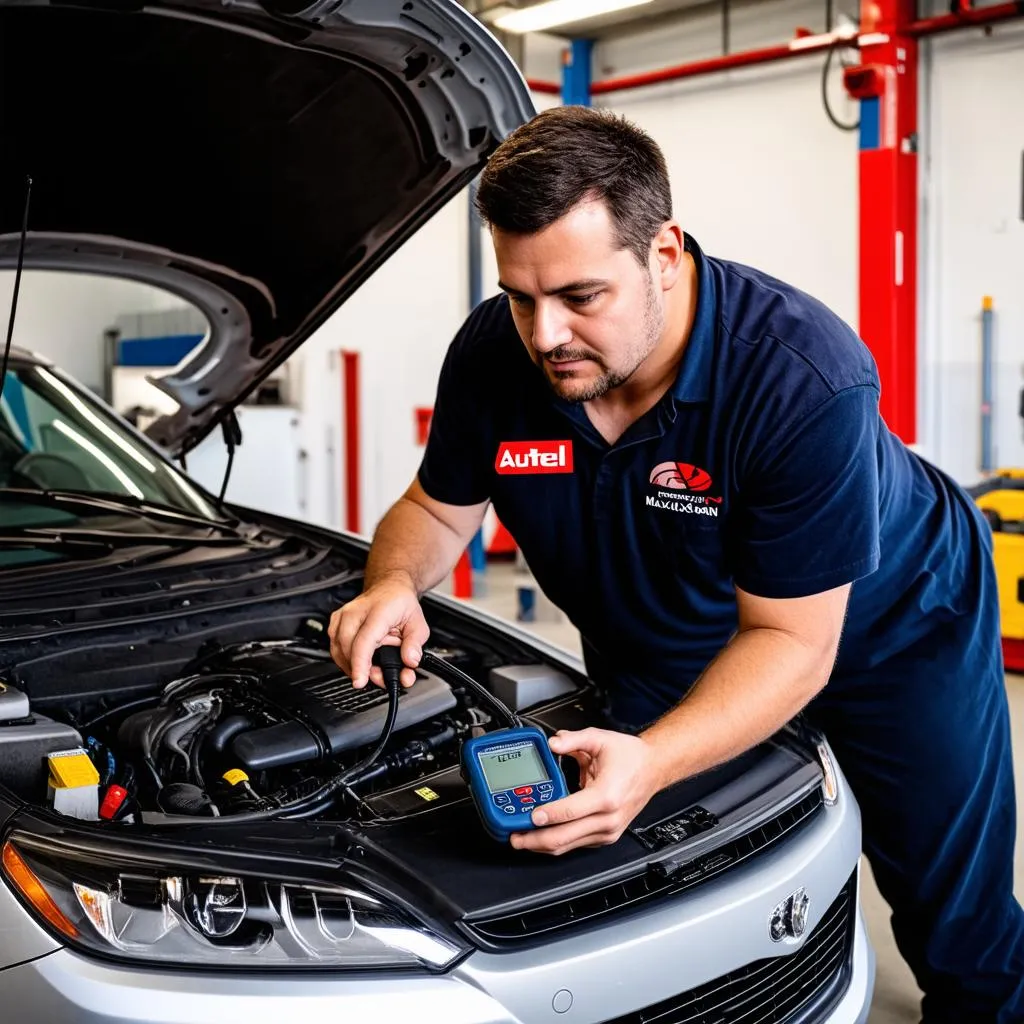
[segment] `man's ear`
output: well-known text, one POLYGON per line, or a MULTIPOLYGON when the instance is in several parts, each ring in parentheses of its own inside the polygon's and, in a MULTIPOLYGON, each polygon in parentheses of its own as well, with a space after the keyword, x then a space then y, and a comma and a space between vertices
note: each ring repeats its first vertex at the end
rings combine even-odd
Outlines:
POLYGON ((682 270, 685 251, 683 230, 678 222, 671 220, 664 223, 652 242, 653 272, 663 291, 669 291, 676 283, 682 270))

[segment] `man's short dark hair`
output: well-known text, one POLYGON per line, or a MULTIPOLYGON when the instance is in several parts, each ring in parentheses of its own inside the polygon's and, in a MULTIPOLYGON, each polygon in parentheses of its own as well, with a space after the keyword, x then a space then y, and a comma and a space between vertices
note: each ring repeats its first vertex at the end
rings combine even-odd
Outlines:
POLYGON ((617 244, 633 253, 642 267, 648 267, 651 242, 673 211, 665 156, 651 137, 624 118, 605 110, 576 106, 562 106, 543 112, 513 132, 491 156, 479 182, 476 204, 484 223, 510 233, 531 234, 548 227, 584 200, 604 200, 616 227, 617 244))

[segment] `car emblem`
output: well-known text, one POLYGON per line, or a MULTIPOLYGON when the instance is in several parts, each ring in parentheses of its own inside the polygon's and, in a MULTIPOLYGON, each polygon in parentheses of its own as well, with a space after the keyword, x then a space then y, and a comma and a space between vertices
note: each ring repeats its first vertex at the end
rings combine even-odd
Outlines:
POLYGON ((809 915, 810 899, 802 887, 780 902, 774 909, 769 919, 769 933, 773 942, 780 942, 787 938, 798 939, 802 937, 806 929, 809 915))

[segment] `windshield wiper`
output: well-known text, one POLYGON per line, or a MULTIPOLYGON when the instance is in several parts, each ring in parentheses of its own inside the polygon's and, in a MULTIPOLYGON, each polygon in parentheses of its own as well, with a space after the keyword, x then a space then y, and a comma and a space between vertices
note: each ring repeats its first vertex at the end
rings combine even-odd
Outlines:
POLYGON ((71 547, 96 549, 103 548, 110 550, 117 548, 148 546, 179 547, 184 548, 197 546, 218 547, 256 546, 249 539, 237 536, 199 536, 182 534, 146 533, 78 528, 30 527, 14 527, 0 533, 0 547, 47 547, 60 548, 71 547))
POLYGON ((111 554, 115 549, 114 545, 105 540, 82 538, 68 538, 58 535, 46 536, 35 534, 30 536, 20 532, 0 534, 0 550, 31 550, 53 552, 72 555, 94 555, 111 554))
POLYGON ((12 500, 69 509, 89 510, 98 513, 131 514, 141 518, 146 518, 222 532, 237 537, 242 536, 234 523, 209 519, 130 497, 120 498, 101 497, 79 493, 4 487, 0 489, 0 500, 12 500))

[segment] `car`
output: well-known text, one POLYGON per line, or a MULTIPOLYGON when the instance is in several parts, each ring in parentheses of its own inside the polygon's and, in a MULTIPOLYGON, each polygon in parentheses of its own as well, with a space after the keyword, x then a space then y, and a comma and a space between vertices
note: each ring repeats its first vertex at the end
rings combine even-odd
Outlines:
MULTIPOLYGON (((471 786, 461 751, 521 724, 547 733, 605 723, 602 696, 576 656, 439 592, 422 599, 432 636, 411 690, 355 689, 329 657, 329 615, 360 591, 368 547, 363 538, 229 504, 190 478, 179 462, 217 428, 233 444, 239 404, 435 211, 472 181, 500 139, 533 113, 526 82, 497 42, 460 6, 447 0, 352 0, 303 6, 287 0, 0 2, 5 87, 0 94, 0 264, 120 276, 156 285, 196 305, 210 324, 205 342, 180 366, 155 382, 176 404, 141 432, 47 359, 15 347, 5 353, 0 436, 0 999, 11 1019, 82 1024, 404 1020, 457 1024, 866 1021, 875 963, 860 907, 861 824, 857 804, 826 740, 799 717, 739 758, 661 791, 615 844, 554 857, 518 851, 485 827, 487 799, 471 786)), ((551 798, 541 775, 511 792, 495 786, 494 807, 551 798)), ((571 759, 561 764, 570 790, 580 785, 571 759)))

